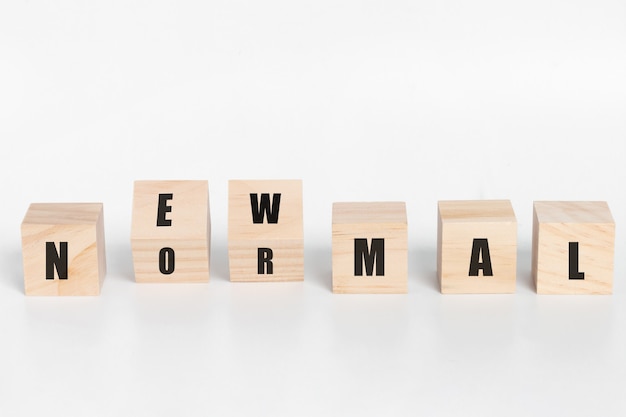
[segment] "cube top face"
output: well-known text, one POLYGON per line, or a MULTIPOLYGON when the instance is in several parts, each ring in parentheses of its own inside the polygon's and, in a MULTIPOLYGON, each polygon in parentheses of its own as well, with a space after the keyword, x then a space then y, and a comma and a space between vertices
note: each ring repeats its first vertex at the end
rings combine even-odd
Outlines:
POLYGON ((206 239, 209 219, 208 180, 184 180, 182 181, 135 181, 134 188, 132 223, 131 236, 135 239, 206 239))
POLYGON ((408 244, 406 206, 404 202, 372 202, 368 203, 333 203, 332 238, 332 285, 334 293, 371 293, 406 293, 408 289, 408 244))
POLYGON ((614 224, 613 218, 607 203, 602 201, 536 201, 534 204, 534 211, 540 223, 571 223, 614 224))
POLYGON ((23 220, 23 225, 94 225, 102 214, 103 208, 102 203, 33 203, 30 206, 23 220))
POLYGON ((35 203, 30 205, 21 226, 25 291, 26 295, 46 296, 67 295, 98 295, 106 273, 104 234, 103 205, 99 203, 35 203))
POLYGON ((406 203, 402 202, 339 202, 333 204, 332 222, 333 226, 338 225, 373 224, 371 225, 382 224, 398 224, 407 225, 406 203))
POLYGON ((606 202, 534 202, 533 253, 532 267, 537 293, 542 294, 611 294, 613 283, 615 224, 606 202))
POLYGON ((477 200, 475 201, 441 201, 438 203, 440 219, 444 222, 457 222, 461 223, 466 222, 470 223, 485 222, 516 222, 515 213, 509 200, 477 200))
POLYGON ((442 294, 461 294, 514 293, 516 284, 517 224, 511 203, 507 200, 485 200, 481 201, 439 201, 438 206, 438 274, 442 294))
POLYGON ((229 180, 229 189, 228 232, 229 240, 247 239, 261 240, 268 239, 303 239, 303 215, 302 180, 229 180))

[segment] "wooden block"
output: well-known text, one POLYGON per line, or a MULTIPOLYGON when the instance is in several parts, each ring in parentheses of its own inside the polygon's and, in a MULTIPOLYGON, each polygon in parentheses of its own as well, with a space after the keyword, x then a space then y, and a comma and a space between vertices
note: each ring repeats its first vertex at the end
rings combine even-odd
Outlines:
POLYGON ((442 294, 464 293, 515 293, 516 281, 517 230, 516 218, 510 200, 485 200, 483 201, 439 201, 438 206, 438 276, 442 294))
POLYGON ((101 203, 35 203, 30 205, 21 226, 25 289, 26 295, 99 295, 106 272, 103 208, 101 203))
POLYGON ((615 224, 608 206, 606 202, 553 202, 543 201, 534 203, 533 242, 533 275, 538 294, 612 294, 613 278, 615 233, 615 224))
POLYGON ((332 218, 332 284, 334 293, 406 293, 408 289, 408 248, 406 207, 404 202, 374 202, 360 203, 334 203, 332 218))
POLYGON ((131 239, 136 283, 196 283, 209 281, 210 240, 210 216, 208 186, 208 180, 186 180, 184 181, 135 181, 134 190, 131 239))
POLYGON ((304 257, 302 180, 230 180, 229 185, 229 206, 228 241, 230 280, 236 282, 282 281, 300 281, 304 279, 304 257))

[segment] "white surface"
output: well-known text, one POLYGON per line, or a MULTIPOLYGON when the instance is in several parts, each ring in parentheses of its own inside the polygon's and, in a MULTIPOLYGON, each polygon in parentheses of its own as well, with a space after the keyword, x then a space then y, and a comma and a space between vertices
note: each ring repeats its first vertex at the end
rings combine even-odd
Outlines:
POLYGON ((479 2, 325 1, 123 2, 3 2, 0 6, 0 167, 4 199, 0 229, 0 415, 313 415, 623 415, 626 411, 626 299, 625 266, 626 5, 623 1, 479 2), (134 179, 209 179, 213 226, 212 279, 209 285, 135 285, 129 243, 132 189, 134 179), (226 242, 228 178, 300 178, 304 179, 306 272, 304 284, 229 284, 226 242), (19 225, 29 203, 48 201, 104 201, 109 271, 100 298, 26 298, 23 294, 19 225), (532 200, 608 200, 617 224, 615 294, 605 297, 535 295, 529 278, 532 200), (518 291, 515 295, 442 296, 436 288, 436 202, 440 199, 511 198, 519 221, 518 291), (330 218, 332 201, 406 200, 409 222, 409 295, 340 296, 330 293, 330 218))

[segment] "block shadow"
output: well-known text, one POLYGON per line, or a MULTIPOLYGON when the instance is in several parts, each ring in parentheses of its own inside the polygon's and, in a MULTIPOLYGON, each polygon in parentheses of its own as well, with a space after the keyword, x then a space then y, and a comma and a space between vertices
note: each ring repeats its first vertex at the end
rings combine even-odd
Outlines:
POLYGON ((16 249, 10 249, 8 250, 3 250, 0 255, 0 265, 2 265, 2 281, 4 285, 12 290, 17 291, 22 294, 24 294, 24 288, 22 254, 20 250, 16 249))
POLYGON ((439 293, 440 289, 437 274, 437 247, 417 246, 412 246, 409 250, 409 263, 408 268, 409 282, 417 282, 420 287, 424 287, 439 293))
POLYGON ((211 243, 210 264, 210 280, 214 279, 226 281, 230 281, 229 269, 228 250, 227 244, 216 243, 216 239, 212 239, 211 243))
POLYGON ((332 293, 332 250, 331 246, 316 246, 314 247, 305 247, 305 281, 309 281, 322 288, 332 293))
POLYGON ((131 247, 129 243, 115 242, 115 243, 107 247, 106 256, 107 272, 107 276, 119 276, 128 281, 135 282, 134 271, 131 247))
POLYGON ((532 272, 532 250, 528 248, 521 249, 518 244, 517 263, 517 281, 516 283, 517 287, 530 291, 534 293, 536 292, 535 284, 533 279, 532 272))

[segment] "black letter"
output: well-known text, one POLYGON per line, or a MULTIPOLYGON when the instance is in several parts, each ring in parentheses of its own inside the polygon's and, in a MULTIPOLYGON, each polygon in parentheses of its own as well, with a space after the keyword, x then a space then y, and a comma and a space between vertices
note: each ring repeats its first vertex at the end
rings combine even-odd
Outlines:
POLYGON ((578 272, 579 266, 579 242, 569 242, 569 280, 584 280, 585 274, 584 272, 578 272))
POLYGON ((267 214, 268 223, 275 224, 278 222, 278 218, 281 195, 281 193, 273 194, 273 201, 271 207, 270 206, 269 193, 265 193, 261 194, 261 202, 259 207, 257 194, 250 193, 251 205, 253 221, 254 224, 263 223, 264 213, 267 214))
POLYGON ((371 252, 368 248, 368 244, 367 239, 359 238, 354 240, 354 252, 355 276, 363 276, 363 261, 365 262, 366 276, 372 276, 374 268, 374 261, 376 264, 376 276, 384 276, 384 239, 378 238, 372 238, 371 252))
POLYGON ((490 255, 488 243, 488 239, 474 239, 472 249, 469 272, 469 276, 479 276, 479 269, 483 269, 483 276, 493 276, 492 265, 490 259, 490 255), (482 253, 482 263, 479 261, 481 257, 481 251, 482 253))
POLYGON ((273 251, 269 248, 258 248, 258 274, 273 274, 273 264, 272 260, 273 256, 273 251))
POLYGON ((157 226, 171 226, 172 221, 170 219, 166 219, 165 216, 167 212, 171 212, 172 208, 167 205, 167 201, 173 199, 173 194, 169 193, 170 194, 159 194, 158 210, 157 217, 157 226))
POLYGON ((175 268, 175 253, 173 249, 168 247, 160 249, 159 256, 159 267, 161 274, 168 275, 173 273, 175 268))
POLYGON ((55 266, 59 279, 68 279, 68 242, 60 242, 60 254, 58 254, 54 242, 46 242, 46 279, 54 279, 54 274, 55 266))

